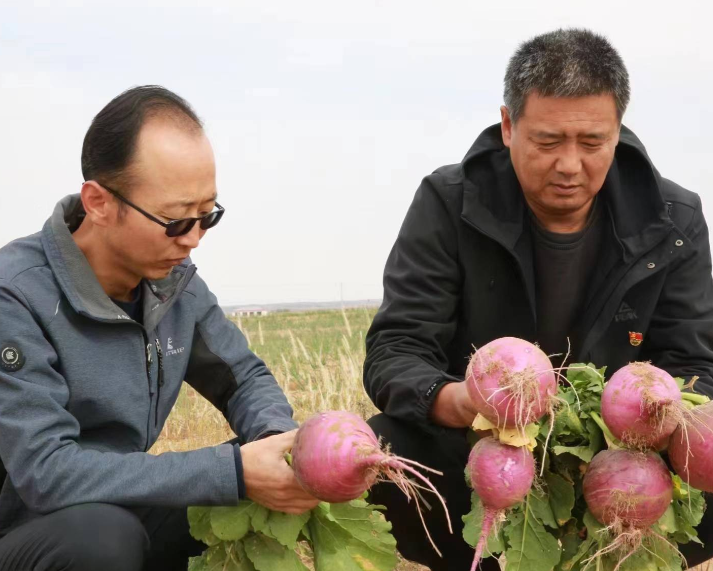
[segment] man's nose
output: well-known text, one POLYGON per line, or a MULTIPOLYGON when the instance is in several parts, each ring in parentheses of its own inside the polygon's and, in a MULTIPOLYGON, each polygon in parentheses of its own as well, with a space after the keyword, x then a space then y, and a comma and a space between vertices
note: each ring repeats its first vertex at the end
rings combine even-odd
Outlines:
POLYGON ((576 175, 582 170, 582 162, 580 154, 580 151, 576 142, 568 142, 562 146, 558 155, 555 167, 558 173, 571 177, 576 175))
POLYGON ((205 232, 206 231, 201 230, 199 222, 196 222, 193 228, 187 234, 180 236, 176 238, 177 242, 179 245, 193 249, 197 247, 199 244, 200 239, 205 232))

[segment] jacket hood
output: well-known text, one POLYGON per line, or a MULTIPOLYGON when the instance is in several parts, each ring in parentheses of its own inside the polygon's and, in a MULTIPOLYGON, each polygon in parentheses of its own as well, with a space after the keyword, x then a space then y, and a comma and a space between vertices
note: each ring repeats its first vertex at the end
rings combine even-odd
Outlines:
MULTIPOLYGON (((668 211, 668 206, 662 195, 660 175, 653 165, 642 143, 630 129, 622 125, 619 140, 614 159, 601 190, 611 216, 615 233, 623 248, 625 257, 631 257, 650 247, 664 236, 673 226, 668 211)), ((463 217, 512 249, 522 232, 526 205, 519 182, 511 161, 509 150, 503 143, 500 123, 489 127, 480 134, 461 162, 461 173, 464 183, 464 198, 463 217)))

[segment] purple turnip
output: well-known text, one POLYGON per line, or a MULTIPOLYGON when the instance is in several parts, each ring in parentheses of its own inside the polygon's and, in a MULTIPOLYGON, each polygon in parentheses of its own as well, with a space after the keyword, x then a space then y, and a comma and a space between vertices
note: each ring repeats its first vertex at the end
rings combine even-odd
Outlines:
POLYGON ((468 392, 475 408, 479 413, 499 428, 515 428, 522 430, 527 424, 537 421, 544 415, 553 413, 553 405, 558 386, 556 374, 548 357, 539 347, 519 338, 505 337, 494 340, 478 349, 471 358, 466 373, 466 380, 468 392))
POLYGON ((312 495, 320 500, 332 503, 345 502, 358 498, 380 478, 391 480, 404 492, 409 499, 414 498, 418 512, 429 540, 440 555, 425 525, 419 502, 419 485, 409 480, 405 473, 413 475, 438 497, 443 506, 452 534, 452 529, 445 502, 432 483, 415 469, 415 467, 441 475, 442 473, 405 458, 398 457, 383 450, 372 429, 356 414, 340 411, 331 411, 316 414, 303 423, 297 432, 292 450, 292 467, 301 486, 312 495))
POLYGON ((685 418, 688 411, 682 401, 681 391, 673 377, 663 370, 644 362, 635 362, 627 365, 616 371, 606 383, 602 394, 601 407, 602 418, 614 436, 628 447, 639 449, 662 449, 668 438, 685 418))
POLYGON ((598 551, 590 560, 617 551, 625 552, 619 559, 616 569, 641 546, 643 538, 650 535, 667 542, 666 538, 653 530, 651 526, 657 522, 666 511, 672 500, 673 486, 671 474, 660 456, 654 452, 645 452, 619 449, 599 452, 589 465, 583 481, 583 494, 589 510, 595 519, 605 526, 611 537, 610 543, 598 551))
POLYGON ((477 544, 471 571, 476 569, 494 524, 499 520, 505 511, 523 501, 531 488, 535 474, 535 464, 533 454, 526 447, 515 447, 503 444, 491 437, 487 437, 478 441, 471 451, 467 467, 471 485, 482 501, 484 512, 480 537, 477 544))

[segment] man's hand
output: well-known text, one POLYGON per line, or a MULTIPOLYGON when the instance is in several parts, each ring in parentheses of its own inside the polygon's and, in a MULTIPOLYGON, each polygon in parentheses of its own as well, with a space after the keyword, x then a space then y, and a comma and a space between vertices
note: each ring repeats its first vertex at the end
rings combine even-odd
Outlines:
POLYGON ((442 426, 456 428, 471 427, 477 413, 468 394, 465 382, 450 382, 440 389, 433 404, 431 411, 431 417, 434 423, 442 426))
POLYGON ((287 463, 284 456, 291 449, 296 433, 296 429, 286 433, 272 436, 241 446, 240 450, 242 458, 246 494, 249 499, 269 509, 290 514, 300 514, 314 508, 320 501, 303 490, 296 478, 292 469, 287 463))

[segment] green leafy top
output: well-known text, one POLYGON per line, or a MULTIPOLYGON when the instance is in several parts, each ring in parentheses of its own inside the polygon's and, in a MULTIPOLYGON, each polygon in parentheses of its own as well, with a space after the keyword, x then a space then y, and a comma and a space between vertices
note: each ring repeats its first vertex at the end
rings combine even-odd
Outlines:
POLYGON ((320 503, 313 511, 300 515, 290 515, 269 510, 250 501, 241 501, 237 507, 192 507, 187 511, 192 535, 209 546, 202 556, 191 559, 189 571, 223 570, 246 571, 272 571, 277 569, 288 571, 307 571, 301 556, 300 542, 308 543, 314 555, 314 571, 387 571, 396 567, 395 541, 390 532, 391 526, 378 510, 384 507, 370 505, 362 499, 340 504, 320 503))

